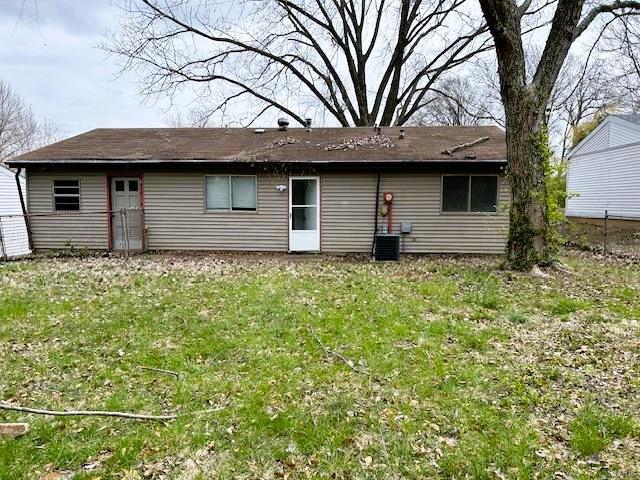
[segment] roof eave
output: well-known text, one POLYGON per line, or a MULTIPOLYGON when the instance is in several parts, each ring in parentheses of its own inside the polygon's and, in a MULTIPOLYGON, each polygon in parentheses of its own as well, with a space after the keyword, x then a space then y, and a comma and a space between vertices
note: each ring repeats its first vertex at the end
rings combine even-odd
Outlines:
POLYGON ((11 168, 19 168, 33 166, 54 166, 58 165, 71 166, 111 166, 116 165, 120 166, 127 165, 181 165, 185 164, 220 165, 237 164, 241 165, 262 164, 305 164, 328 165, 371 165, 426 164, 446 164, 451 163, 462 164, 497 164, 502 165, 507 163, 507 159, 449 158, 431 159, 417 160, 409 159, 369 160, 262 160, 254 159, 250 160, 228 159, 113 159, 106 160, 102 159, 67 159, 45 160, 12 159, 6 162, 11 168))

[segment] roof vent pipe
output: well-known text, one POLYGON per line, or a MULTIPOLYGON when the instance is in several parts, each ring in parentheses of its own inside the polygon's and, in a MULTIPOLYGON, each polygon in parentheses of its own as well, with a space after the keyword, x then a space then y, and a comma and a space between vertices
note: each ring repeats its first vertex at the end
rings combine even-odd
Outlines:
POLYGON ((400 139, 404 139, 405 137, 405 129, 400 129, 400 133, 399 137, 400 139))
POLYGON ((308 117, 306 118, 305 119, 305 124, 306 130, 307 132, 311 132, 312 122, 312 118, 308 117))
POLYGON ((286 118, 282 117, 278 119, 278 124, 280 132, 281 131, 287 131, 287 129, 289 125, 289 120, 286 118))

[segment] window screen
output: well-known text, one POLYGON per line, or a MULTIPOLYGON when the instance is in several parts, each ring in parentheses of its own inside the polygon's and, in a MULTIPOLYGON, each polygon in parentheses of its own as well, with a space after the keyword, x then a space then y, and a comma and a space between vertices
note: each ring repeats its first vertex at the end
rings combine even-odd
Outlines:
POLYGON ((80 191, 79 180, 54 180, 53 185, 54 207, 55 211, 80 211, 80 191))
POLYGON ((497 212, 497 199, 498 177, 494 175, 479 175, 475 176, 461 175, 451 175, 447 176, 443 176, 442 187, 442 212, 497 212))
POLYGON ((256 177, 252 176, 206 176, 206 208, 212 210, 252 211, 256 211, 256 177))
POLYGON ((497 176, 472 176, 471 181, 470 212, 497 212, 497 176))
POLYGON ((464 212, 468 211, 468 200, 469 178, 468 176, 443 176, 442 208, 443 212, 464 212))
POLYGON ((249 211, 256 211, 256 178, 249 176, 238 176, 236 177, 231 177, 232 203, 232 210, 249 211))

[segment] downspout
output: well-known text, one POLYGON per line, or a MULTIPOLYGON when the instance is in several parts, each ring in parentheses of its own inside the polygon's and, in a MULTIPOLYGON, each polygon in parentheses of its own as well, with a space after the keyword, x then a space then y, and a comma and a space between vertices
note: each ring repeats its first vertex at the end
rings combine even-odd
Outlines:
POLYGON ((376 197, 375 201, 374 224, 373 239, 372 246, 372 250, 371 255, 374 256, 375 254, 376 237, 378 230, 378 220, 379 200, 380 186, 381 178, 381 174, 379 171, 377 175, 376 197))
POLYGON ((30 250, 33 250, 33 246, 31 230, 30 221, 28 215, 20 181, 20 174, 22 170, 21 167, 16 170, 15 178, 23 215, 27 231, 28 239, 28 245, 30 250))

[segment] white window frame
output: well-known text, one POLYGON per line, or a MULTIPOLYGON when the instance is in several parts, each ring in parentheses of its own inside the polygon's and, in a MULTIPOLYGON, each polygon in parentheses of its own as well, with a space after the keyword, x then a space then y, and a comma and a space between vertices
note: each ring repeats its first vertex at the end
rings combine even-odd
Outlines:
POLYGON ((209 174, 204 176, 203 183, 203 204, 205 212, 218 213, 252 214, 258 213, 258 180, 257 175, 246 175, 224 174, 209 174), (255 189, 255 210, 234 210, 232 201, 233 197, 231 177, 251 177, 254 179, 255 189), (229 209, 223 209, 209 208, 207 204, 207 178, 211 177, 227 177, 229 182, 229 209))
POLYGON ((52 201, 52 208, 53 212, 58 213, 68 213, 79 212, 82 210, 81 181, 79 178, 54 178, 51 183, 52 201), (77 182, 78 186, 78 194, 57 194, 55 188, 56 190, 56 185, 54 184, 58 181, 73 181, 77 182), (67 197, 65 198, 73 197, 78 197, 78 210, 65 210, 56 208, 56 197, 67 197))
POLYGON ((441 174, 440 191, 440 215, 498 215, 499 211, 500 183, 500 175, 496 174, 469 174, 462 173, 460 174, 441 174), (496 201, 495 205, 496 207, 495 211, 489 212, 475 211, 471 211, 471 177, 496 177, 496 201), (444 210, 444 177, 469 177, 468 187, 467 210, 457 212, 444 210))

